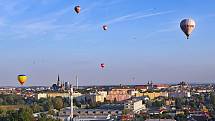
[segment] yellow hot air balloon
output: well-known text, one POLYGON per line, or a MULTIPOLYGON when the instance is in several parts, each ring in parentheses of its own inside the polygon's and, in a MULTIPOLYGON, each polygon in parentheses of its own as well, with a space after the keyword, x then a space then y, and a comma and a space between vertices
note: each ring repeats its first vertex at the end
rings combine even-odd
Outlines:
POLYGON ((18 75, 18 80, 22 86, 26 81, 27 79, 27 76, 25 75, 18 75))

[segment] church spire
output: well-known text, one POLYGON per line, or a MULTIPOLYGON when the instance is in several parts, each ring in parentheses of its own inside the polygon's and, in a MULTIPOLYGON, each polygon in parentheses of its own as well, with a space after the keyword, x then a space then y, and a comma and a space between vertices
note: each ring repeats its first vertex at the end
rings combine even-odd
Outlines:
POLYGON ((60 78, 58 73, 58 81, 60 81, 60 78))
POLYGON ((60 78, 58 73, 57 85, 59 86, 60 84, 60 78))

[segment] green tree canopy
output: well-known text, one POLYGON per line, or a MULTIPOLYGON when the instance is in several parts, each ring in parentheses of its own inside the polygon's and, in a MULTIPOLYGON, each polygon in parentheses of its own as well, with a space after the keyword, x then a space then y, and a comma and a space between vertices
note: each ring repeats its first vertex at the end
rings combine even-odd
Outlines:
POLYGON ((64 106, 62 97, 57 97, 53 99, 53 105, 55 109, 60 110, 62 107, 63 109, 63 105, 64 106))

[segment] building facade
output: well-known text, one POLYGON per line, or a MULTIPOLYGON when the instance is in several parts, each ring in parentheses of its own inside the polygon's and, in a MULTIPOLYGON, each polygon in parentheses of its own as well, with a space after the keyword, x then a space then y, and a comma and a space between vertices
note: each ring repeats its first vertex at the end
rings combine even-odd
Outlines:
POLYGON ((124 110, 133 111, 131 112, 138 113, 142 110, 146 109, 145 103, 144 105, 142 100, 134 99, 132 99, 130 100, 125 101, 124 106, 124 110))
POLYGON ((108 92, 108 96, 107 94, 106 100, 108 100, 112 102, 115 101, 121 101, 126 100, 132 97, 131 96, 129 93, 130 92, 128 91, 132 89, 128 89, 119 88, 117 89, 113 89, 109 91, 108 92))

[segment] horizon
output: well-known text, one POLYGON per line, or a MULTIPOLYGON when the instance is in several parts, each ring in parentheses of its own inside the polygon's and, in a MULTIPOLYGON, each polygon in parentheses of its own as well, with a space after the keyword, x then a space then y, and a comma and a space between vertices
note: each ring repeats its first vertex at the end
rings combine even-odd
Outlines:
MULTIPOLYGON (((189 85, 208 85, 212 84, 213 86, 215 83, 213 82, 206 82, 198 83, 200 82, 195 83, 197 82, 193 82, 189 83, 188 81, 181 81, 169 83, 156 82, 152 81, 153 83, 153 85, 161 84, 168 85, 177 85, 181 82, 184 82, 188 84, 189 85)), ((146 82, 141 84, 117 84, 103 85, 104 84, 96 85, 97 84, 93 85, 78 85, 80 87, 86 87, 101 86, 105 86, 103 87, 110 86, 121 86, 119 85, 126 86, 136 86, 147 85, 148 82, 151 82, 149 81, 146 82)), ((21 88, 36 87, 52 87, 53 84, 56 84, 56 82, 52 82, 54 83, 50 83, 50 85, 27 85, 29 86, 24 85, 10 86, 0 86, 0 88, 10 87, 21 88)), ((65 83, 66 82, 72 83, 70 81, 61 81, 65 83)), ((75 84, 71 84, 74 86, 72 87, 76 87, 76 85, 75 84)))
POLYGON ((213 30, 215 26, 215 9, 214 7, 215 1, 206 1, 186 0, 166 2, 153 0, 141 0, 137 1, 123 0, 95 0, 87 1, 81 0, 77 1, 65 0, 9 0, 0 2, 0 50, 1 59, 0 68, 0 78, 1 86, 21 86, 17 80, 17 75, 24 74, 29 77, 24 86, 44 85, 51 86, 57 78, 59 73, 61 80, 66 80, 75 84, 75 76, 78 75, 80 81, 79 85, 103 85, 136 84, 145 84, 149 80, 155 80, 155 83, 175 83, 186 80, 191 80, 187 83, 214 83, 215 77, 215 59, 214 55, 215 49, 213 45, 215 44, 213 30), (196 27, 188 40, 179 27, 180 21, 185 18, 190 18, 194 19, 196 23, 196 27), (73 9, 77 5, 81 5, 81 12, 77 15, 73 9), (103 24, 108 26, 107 32, 102 29, 103 24), (104 68, 99 67, 102 63, 106 64, 104 68))

